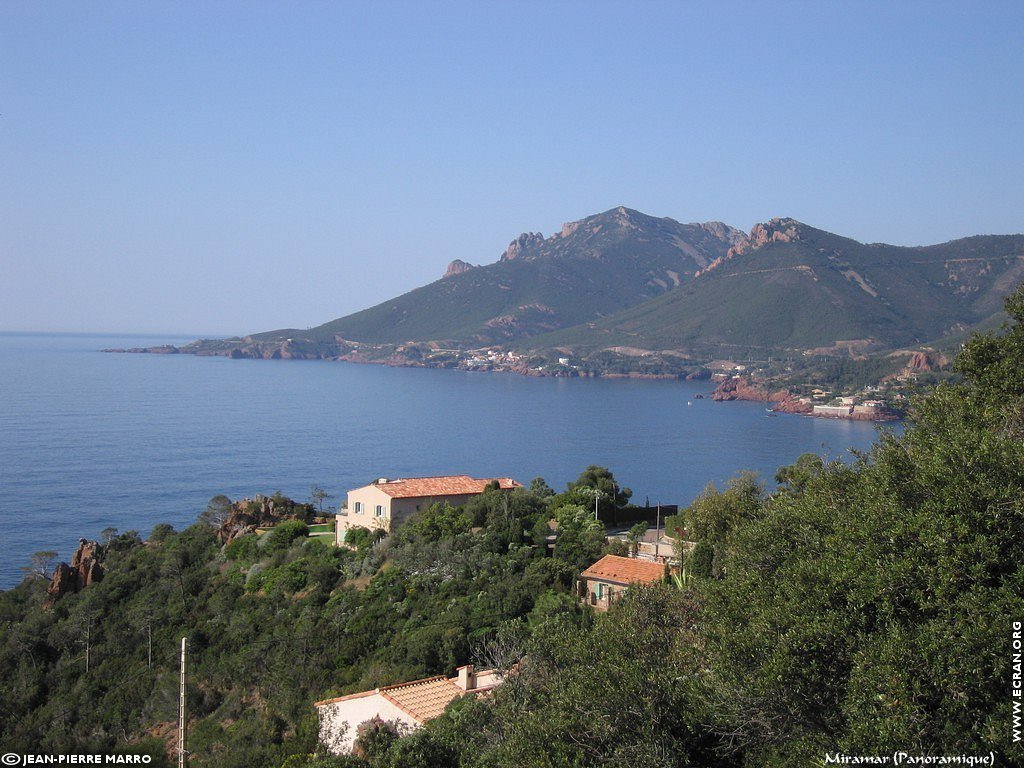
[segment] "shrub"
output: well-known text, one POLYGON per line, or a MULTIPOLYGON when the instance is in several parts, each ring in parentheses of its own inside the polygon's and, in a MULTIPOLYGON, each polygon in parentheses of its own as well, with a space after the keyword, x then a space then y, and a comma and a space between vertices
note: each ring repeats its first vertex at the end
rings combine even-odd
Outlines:
POLYGON ((282 523, 265 535, 265 542, 262 547, 266 553, 271 553, 286 550, 294 540, 307 537, 309 533, 309 528, 305 523, 296 520, 282 523))
POLYGON ((245 535, 235 539, 226 547, 225 556, 230 560, 238 562, 252 562, 258 557, 258 541, 256 535, 245 535))

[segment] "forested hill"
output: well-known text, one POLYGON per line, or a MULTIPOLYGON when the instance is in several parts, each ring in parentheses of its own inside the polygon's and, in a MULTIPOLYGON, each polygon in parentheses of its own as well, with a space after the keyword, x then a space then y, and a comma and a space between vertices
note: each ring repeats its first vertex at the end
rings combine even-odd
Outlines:
POLYGON ((223 547, 204 523, 177 533, 162 525, 144 542, 131 533, 110 540, 105 578, 45 609, 43 580, 34 577, 0 596, 0 741, 6 751, 38 754, 146 750, 166 762, 175 710, 177 640, 186 633, 193 642, 190 766, 287 768, 585 768, 614 765, 664 768, 821 765, 851 755, 960 756, 994 756, 996 766, 1024 764, 1024 748, 1012 739, 1012 622, 1024 615, 1024 291, 1018 290, 1006 305, 1013 324, 1005 333, 971 338, 955 363, 963 381, 940 386, 917 401, 903 436, 886 435, 852 466, 806 454, 766 486, 742 474, 721 491, 710 487, 674 520, 698 543, 671 584, 632 590, 604 616, 582 609, 572 594, 573 578, 604 546, 589 506, 598 473, 584 472, 579 486, 556 495, 539 480, 516 492, 491 491, 462 509, 430 508, 380 543, 363 536, 349 552, 307 539, 302 522, 284 523, 262 538, 243 536, 223 547), (313 700, 438 673, 469 661, 497 664, 510 675, 491 697, 458 701, 423 729, 400 739, 386 723, 363 735, 358 757, 332 758, 316 752, 313 700), (545 555, 551 516, 558 522, 554 553, 545 555))

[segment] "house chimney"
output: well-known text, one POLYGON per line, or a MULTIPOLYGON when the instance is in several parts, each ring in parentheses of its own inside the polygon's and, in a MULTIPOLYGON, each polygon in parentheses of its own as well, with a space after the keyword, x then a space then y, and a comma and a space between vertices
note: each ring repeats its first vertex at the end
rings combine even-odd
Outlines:
POLYGON ((466 691, 473 691, 476 687, 476 677, 472 663, 458 668, 457 673, 457 680, 456 685, 460 688, 466 691))

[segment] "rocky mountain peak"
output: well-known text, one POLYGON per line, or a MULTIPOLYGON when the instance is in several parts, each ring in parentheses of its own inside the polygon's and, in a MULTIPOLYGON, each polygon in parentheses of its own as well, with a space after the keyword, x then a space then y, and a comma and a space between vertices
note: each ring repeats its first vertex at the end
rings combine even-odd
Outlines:
POLYGON ((784 218, 776 217, 767 222, 755 224, 748 236, 738 233, 738 237, 732 238, 734 243, 723 258, 710 265, 708 269, 713 268, 735 256, 742 255, 770 243, 799 241, 801 237, 801 223, 791 218, 784 218))
POLYGON ((540 233, 531 233, 527 232, 522 234, 511 242, 501 257, 500 261, 509 261, 523 256, 524 252, 537 246, 544 242, 544 236, 540 233))
POLYGON ((561 230, 555 237, 567 238, 583 228, 585 232, 598 232, 602 227, 613 226, 635 229, 639 227, 647 217, 638 211, 622 206, 580 220, 564 223, 561 230))
POLYGON ((770 242, 791 242, 801 240, 800 223, 790 218, 773 218, 769 222, 756 224, 752 229, 749 236, 749 240, 752 248, 758 248, 770 242))
POLYGON ((447 278, 470 271, 476 266, 460 259, 456 259, 448 264, 447 268, 442 278, 447 278))

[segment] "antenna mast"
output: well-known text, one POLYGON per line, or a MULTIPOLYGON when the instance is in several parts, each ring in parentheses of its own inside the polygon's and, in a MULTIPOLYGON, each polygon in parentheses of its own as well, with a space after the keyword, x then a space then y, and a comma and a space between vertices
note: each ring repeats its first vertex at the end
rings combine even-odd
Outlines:
POLYGON ((181 638, 180 662, 179 710, 178 715, 178 768, 185 768, 187 759, 186 742, 186 671, 187 637, 181 638))

